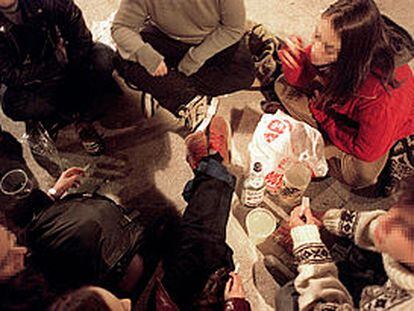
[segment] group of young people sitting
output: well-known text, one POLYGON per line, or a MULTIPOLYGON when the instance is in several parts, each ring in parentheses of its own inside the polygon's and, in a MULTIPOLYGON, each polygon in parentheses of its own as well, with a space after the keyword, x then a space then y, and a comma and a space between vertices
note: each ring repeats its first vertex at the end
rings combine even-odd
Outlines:
MULTIPOLYGON (((182 217, 163 205, 147 204, 127 208, 98 193, 79 193, 66 195, 67 190, 77 184, 84 173, 81 168, 72 168, 64 172, 48 193, 35 188, 27 197, 19 200, 0 194, 1 209, 5 222, 0 228, 0 310, 130 310, 132 301, 143 310, 250 310, 250 305, 243 290, 242 279, 234 270, 233 251, 226 243, 226 230, 236 179, 229 169, 231 161, 229 146, 231 134, 228 122, 216 114, 218 96, 250 87, 255 77, 255 65, 249 48, 244 0, 122 0, 111 29, 117 51, 94 41, 80 10, 72 0, 0 0, 0 82, 7 87, 2 102, 3 112, 14 121, 25 121, 27 132, 41 124, 56 140, 58 130, 67 124, 74 122, 83 146, 89 154, 98 155, 105 151, 103 138, 91 124, 98 116, 99 96, 107 92, 121 92, 112 76, 114 68, 129 86, 142 92, 140 105, 145 116, 150 118, 160 106, 182 120, 190 133, 186 138, 187 160, 194 173, 194 179, 188 182, 182 193, 188 204, 182 217)), ((325 154, 329 164, 329 175, 357 189, 375 185, 389 162, 393 146, 401 139, 410 139, 414 133, 414 75, 409 63, 414 55, 414 44, 410 34, 382 14, 373 0, 338 0, 329 6, 321 15, 310 44, 305 46, 301 38, 292 36, 280 43, 276 56, 281 63, 283 73, 274 83, 274 91, 280 100, 280 105, 293 117, 319 129, 326 139, 325 154)), ((402 185, 397 204, 390 209, 365 212, 329 209, 319 221, 309 209, 293 209, 289 223, 298 265, 298 276, 275 295, 277 310, 322 310, 383 309, 410 310, 414 304, 414 179, 410 176, 402 185), (338 278, 338 270, 318 232, 322 226, 333 234, 353 239, 358 246, 381 253, 388 282, 365 288, 357 301, 338 278)), ((12 168, 21 168, 32 176, 23 158, 21 146, 11 134, 0 131, 0 154, 2 175, 12 168)))

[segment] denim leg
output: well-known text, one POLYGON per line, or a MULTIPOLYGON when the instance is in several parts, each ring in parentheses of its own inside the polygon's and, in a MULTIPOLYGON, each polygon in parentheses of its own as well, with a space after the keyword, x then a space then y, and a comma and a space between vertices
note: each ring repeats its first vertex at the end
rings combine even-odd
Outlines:
POLYGON ((201 292, 209 276, 218 269, 222 267, 233 268, 232 251, 226 243, 226 230, 236 178, 230 174, 221 163, 211 158, 206 158, 195 172, 195 177, 190 186, 187 186, 187 192, 188 205, 182 219, 180 234, 175 253, 164 261, 165 274, 163 280, 164 285, 174 301, 183 309, 191 304, 195 296, 201 292))

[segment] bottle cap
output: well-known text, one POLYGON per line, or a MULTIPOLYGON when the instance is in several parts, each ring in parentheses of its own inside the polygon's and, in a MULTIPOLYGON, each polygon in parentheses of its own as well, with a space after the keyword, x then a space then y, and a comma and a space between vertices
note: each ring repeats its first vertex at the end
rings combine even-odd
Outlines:
POLYGON ((262 164, 259 162, 255 162, 253 168, 254 171, 257 172, 261 172, 262 170, 262 164))

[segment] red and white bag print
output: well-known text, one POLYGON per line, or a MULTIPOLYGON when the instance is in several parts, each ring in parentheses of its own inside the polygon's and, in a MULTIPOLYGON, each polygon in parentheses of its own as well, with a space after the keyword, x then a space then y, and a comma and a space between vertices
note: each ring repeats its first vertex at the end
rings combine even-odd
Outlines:
POLYGON ((301 121, 296 120, 279 110, 276 114, 264 114, 258 124, 249 145, 250 159, 250 167, 256 162, 261 162, 263 166, 263 170, 266 176, 267 189, 272 192, 276 191, 281 185, 283 176, 286 171, 292 163, 299 162, 305 162, 312 171, 313 176, 318 177, 325 176, 328 170, 328 166, 324 154, 324 144, 322 136, 318 130, 301 121))

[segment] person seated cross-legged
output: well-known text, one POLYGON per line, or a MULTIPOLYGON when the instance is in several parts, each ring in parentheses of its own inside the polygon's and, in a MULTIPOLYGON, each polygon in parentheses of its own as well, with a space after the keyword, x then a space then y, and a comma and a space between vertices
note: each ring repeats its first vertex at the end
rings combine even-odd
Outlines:
POLYGON ((142 1, 122 0, 112 26, 112 35, 118 50, 115 67, 120 75, 129 84, 143 92, 141 105, 145 117, 151 117, 159 104, 177 117, 185 120, 186 127, 193 132, 200 124, 204 129, 216 111, 217 102, 212 97, 229 93, 250 87, 254 80, 254 64, 249 50, 243 38, 245 31, 245 9, 243 0, 228 0, 211 2, 210 0, 146 0, 142 1))
POLYGON ((26 129, 29 134, 41 124, 53 138, 61 126, 75 122, 77 132, 84 148, 90 155, 100 155, 104 150, 104 141, 91 124, 97 117, 97 96, 109 90, 120 91, 112 78, 114 51, 105 44, 92 42, 92 35, 86 25, 81 11, 72 0, 40 0, 36 1, 22 0, 0 0, 0 27, 2 35, 0 37, 0 83, 7 87, 2 104, 3 112, 14 121, 26 121, 26 129))

